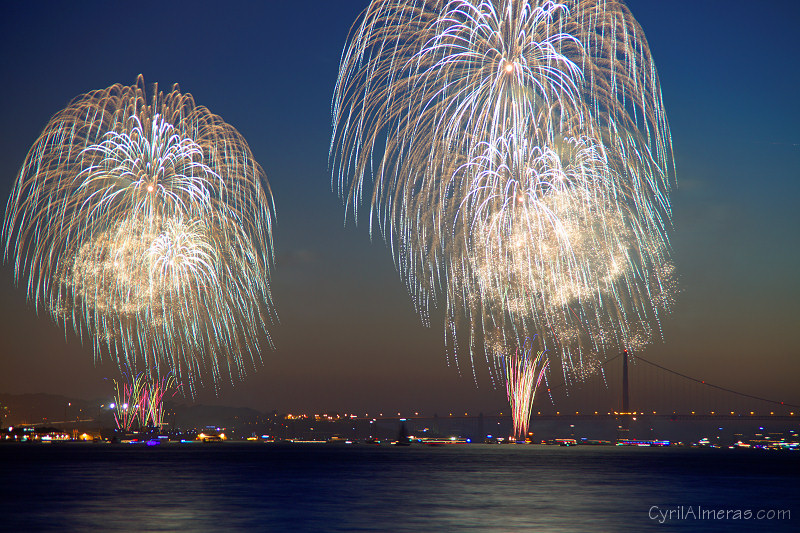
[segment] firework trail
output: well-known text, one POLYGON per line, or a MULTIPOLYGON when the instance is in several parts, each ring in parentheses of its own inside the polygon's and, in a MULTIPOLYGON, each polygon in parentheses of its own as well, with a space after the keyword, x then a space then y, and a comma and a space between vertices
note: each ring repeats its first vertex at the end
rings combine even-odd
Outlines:
POLYGON ((513 354, 537 334, 544 349, 557 353, 566 379, 604 351, 644 346, 660 333, 660 316, 670 309, 675 288, 668 236, 671 227, 672 147, 658 79, 643 31, 624 4, 613 0, 518 1, 427 1, 373 0, 352 32, 343 54, 333 101, 333 132, 329 156, 335 185, 355 219, 364 194, 370 195, 370 233, 377 229, 389 244, 395 261, 425 325, 432 305, 445 311, 445 338, 459 367, 459 343, 467 338, 470 363, 475 376, 476 354, 483 352, 492 376, 505 376, 503 354, 513 354))
POLYGON ((134 86, 116 85, 80 96, 52 118, 27 155, 9 199, 4 220, 5 260, 14 262, 16 281, 26 284, 29 298, 58 322, 91 340, 96 360, 106 353, 122 368, 145 370, 153 382, 170 373, 188 383, 190 394, 206 373, 217 386, 223 376, 242 377, 248 364, 260 362, 258 348, 261 338, 272 344, 265 324, 275 319, 268 279, 273 253, 272 236, 273 201, 266 178, 243 137, 236 130, 174 86, 166 95, 155 86, 149 96, 141 75, 134 86))
POLYGON ((139 428, 152 427, 161 429, 163 425, 164 408, 163 400, 171 390, 174 397, 180 387, 171 373, 157 381, 153 382, 148 381, 145 373, 141 372, 135 375, 130 372, 126 371, 122 373, 126 381, 120 382, 114 380, 115 390, 114 398, 115 410, 115 419, 118 429, 129 432, 137 423, 139 428))
POLYGON ((516 440, 523 440, 527 439, 531 411, 537 389, 543 378, 549 362, 544 356, 544 351, 539 351, 534 356, 531 342, 526 340, 522 348, 515 351, 512 355, 506 356, 501 355, 504 365, 507 396, 511 407, 514 436, 516 440))
POLYGON ((161 429, 164 424, 164 400, 170 391, 173 392, 168 396, 173 397, 178 393, 180 387, 172 374, 170 374, 157 381, 148 383, 145 390, 147 398, 143 398, 143 402, 146 406, 146 410, 141 418, 144 426, 151 426, 161 429))
POLYGON ((114 379, 115 391, 114 399, 115 409, 115 420, 118 429, 127 432, 131 430, 134 422, 139 420, 140 424, 145 407, 140 405, 140 401, 142 393, 145 389, 145 383, 142 372, 135 376, 129 372, 123 372, 123 376, 126 378, 125 382, 119 382, 114 379))

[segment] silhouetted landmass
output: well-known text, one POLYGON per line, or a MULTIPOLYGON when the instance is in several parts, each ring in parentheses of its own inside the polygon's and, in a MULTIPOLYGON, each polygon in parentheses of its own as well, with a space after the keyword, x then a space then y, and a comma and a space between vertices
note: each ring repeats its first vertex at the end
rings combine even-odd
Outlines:
MULTIPOLYGON (((109 399, 88 400, 44 393, 14 394, 0 393, 0 415, 4 415, 1 423, 3 427, 19 425, 33 425, 52 424, 85 427, 115 427, 114 412, 108 405, 109 399)), ((256 432, 266 424, 278 417, 277 413, 266 414, 252 408, 202 405, 191 405, 166 401, 164 421, 168 428, 191 429, 209 426, 246 429, 250 428, 256 432)))
POLYGON ((96 418, 102 402, 96 403, 82 399, 44 393, 26 394, 14 394, 0 393, 0 406, 6 408, 1 412, 5 415, 1 423, 4 426, 24 424, 37 424, 61 421, 74 421, 78 419, 96 418))

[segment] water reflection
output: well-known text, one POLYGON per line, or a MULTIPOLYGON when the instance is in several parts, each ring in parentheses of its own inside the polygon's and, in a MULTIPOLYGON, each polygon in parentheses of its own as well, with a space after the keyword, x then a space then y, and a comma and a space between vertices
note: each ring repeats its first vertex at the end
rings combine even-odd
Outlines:
MULTIPOLYGON (((228 443, 223 445, 142 447, 89 445, 5 446, 0 449, 3 478, 0 507, 4 526, 11 530, 169 531, 195 529, 206 531, 252 530, 257 531, 582 531, 593 530, 638 531, 665 527, 696 531, 746 531, 766 525, 740 522, 686 521, 661 524, 647 516, 651 506, 701 505, 708 508, 792 508, 799 461, 795 454, 739 451, 597 447, 492 446, 478 445, 431 448, 241 445, 228 443)), ((800 508, 794 521, 770 521, 767 527, 778 531, 800 520, 800 508)))

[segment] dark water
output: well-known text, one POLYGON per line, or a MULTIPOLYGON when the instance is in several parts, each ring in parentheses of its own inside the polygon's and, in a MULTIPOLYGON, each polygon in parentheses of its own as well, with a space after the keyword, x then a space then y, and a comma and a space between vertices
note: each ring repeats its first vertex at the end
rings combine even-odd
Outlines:
POLYGON ((166 445, 150 448, 126 445, 70 444, 0 446, 0 531, 169 531, 194 529, 204 531, 364 531, 387 532, 516 531, 640 531, 644 530, 721 531, 800 531, 800 453, 739 450, 658 449, 648 448, 460 445, 441 447, 370 447, 366 446, 231 444, 216 445, 166 445), (790 510, 791 519, 761 520, 693 518, 688 508, 697 512, 703 510, 753 511, 790 510), (673 515, 659 524, 659 510, 673 515))

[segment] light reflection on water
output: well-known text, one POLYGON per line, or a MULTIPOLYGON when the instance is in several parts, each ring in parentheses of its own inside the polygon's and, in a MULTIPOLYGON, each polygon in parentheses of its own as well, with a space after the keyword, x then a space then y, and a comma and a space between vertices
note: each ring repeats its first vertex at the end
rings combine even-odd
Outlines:
POLYGON ((685 531, 792 530, 800 521, 796 487, 800 472, 800 454, 735 450, 652 449, 583 446, 579 447, 459 445, 439 448, 309 445, 224 444, 220 445, 164 445, 154 448, 119 445, 0 445, 0 530, 19 531, 75 530, 126 531, 169 531, 195 529, 205 531, 373 531, 377 532, 464 531, 640 531, 644 529, 679 529, 685 531), (762 522, 722 520, 671 520, 661 525, 647 516, 653 505, 665 510, 690 506, 721 509, 792 509, 792 520, 762 522))

